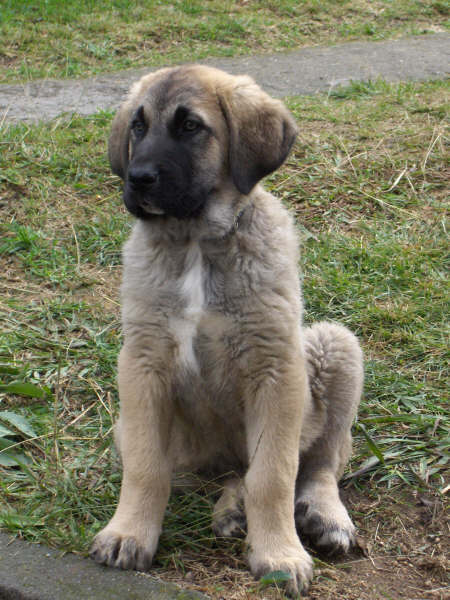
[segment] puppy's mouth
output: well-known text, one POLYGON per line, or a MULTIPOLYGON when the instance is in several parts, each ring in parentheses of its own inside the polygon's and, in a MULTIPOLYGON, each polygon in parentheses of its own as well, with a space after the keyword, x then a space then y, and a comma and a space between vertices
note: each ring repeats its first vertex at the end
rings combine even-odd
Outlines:
POLYGON ((157 206, 151 196, 144 189, 136 187, 128 182, 126 182, 123 192, 123 200, 126 207, 130 213, 139 218, 143 219, 150 218, 153 216, 165 215, 165 211, 161 207, 157 206))
POLYGON ((156 216, 168 216, 183 220, 193 218, 197 218, 203 209, 206 199, 202 197, 192 197, 188 194, 177 193, 174 191, 166 197, 163 193, 154 193, 132 185, 127 182, 124 189, 123 198, 126 208, 135 216, 142 219, 150 219, 156 216))
POLYGON ((143 200, 140 204, 140 207, 144 213, 148 214, 150 216, 155 215, 155 216, 159 215, 164 215, 165 211, 159 207, 155 206, 152 202, 147 200, 143 200))

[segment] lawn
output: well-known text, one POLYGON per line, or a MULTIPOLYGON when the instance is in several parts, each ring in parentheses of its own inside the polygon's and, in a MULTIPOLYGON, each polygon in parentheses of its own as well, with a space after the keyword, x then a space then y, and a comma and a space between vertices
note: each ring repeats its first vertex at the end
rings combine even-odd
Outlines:
POLYGON ((0 82, 20 81, 46 77, 51 78, 78 77, 133 67, 192 61, 214 56, 229 56, 285 50, 306 46, 356 40, 376 40, 448 30, 450 9, 447 0, 241 0, 237 2, 229 0, 175 0, 168 2, 160 0, 87 0, 3 0, 0 6, 0 82))
MULTIPOLYGON (((366 357, 366 388, 355 432, 355 452, 343 483, 343 494, 361 534, 366 553, 340 562, 316 555, 317 575, 309 597, 319 599, 444 598, 447 533, 443 512, 448 491, 449 417, 446 390, 448 371, 448 234, 444 206, 448 193, 447 82, 390 85, 380 81, 337 89, 329 95, 289 98, 288 103, 300 125, 300 137, 286 165, 265 183, 296 215, 302 247, 301 265, 308 323, 324 318, 347 324, 360 337, 366 357)), ((92 536, 112 516, 121 479, 117 459, 111 448, 111 427, 117 412, 116 359, 120 343, 118 288, 120 280, 120 249, 133 221, 121 204, 119 180, 110 174, 106 158, 106 137, 112 114, 104 112, 85 118, 75 116, 39 125, 3 125, 0 160, 0 323, 0 527, 18 536, 65 550, 86 554, 92 536)), ((247 575, 239 541, 215 540, 210 527, 211 495, 199 492, 171 498, 155 569, 160 576, 209 593, 213 599, 280 598, 279 592, 263 590, 247 575)))

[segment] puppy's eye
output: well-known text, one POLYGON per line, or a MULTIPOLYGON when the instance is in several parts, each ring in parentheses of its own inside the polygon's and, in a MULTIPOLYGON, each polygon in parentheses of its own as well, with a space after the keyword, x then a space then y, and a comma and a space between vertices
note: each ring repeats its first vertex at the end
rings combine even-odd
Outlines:
POLYGON ((131 128, 133 132, 137 137, 141 136, 145 133, 146 127, 144 123, 140 120, 136 120, 132 122, 131 127, 131 128))
POLYGON ((199 122, 195 120, 191 119, 186 119, 183 123, 182 127, 183 131, 189 132, 193 132, 199 128, 200 126, 199 122))

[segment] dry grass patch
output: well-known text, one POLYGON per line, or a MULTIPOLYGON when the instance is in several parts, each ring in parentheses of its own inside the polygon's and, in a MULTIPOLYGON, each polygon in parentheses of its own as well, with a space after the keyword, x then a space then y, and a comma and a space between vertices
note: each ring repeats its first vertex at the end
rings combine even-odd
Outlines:
MULTIPOLYGON (((448 291, 445 285, 448 249, 445 201, 448 152, 446 122, 447 82, 393 85, 377 82, 337 90, 334 94, 290 99, 290 104, 301 126, 300 139, 286 167, 266 182, 296 213, 303 248, 302 259, 307 322, 327 318, 345 323, 361 337, 366 357, 366 389, 355 433, 355 452, 343 489, 368 551, 337 562, 325 556, 316 556, 317 575, 309 597, 369 600, 392 598, 443 599, 447 593, 442 575, 448 531, 443 510, 448 491, 449 417, 446 396, 448 357, 448 291)), ((92 538, 113 513, 120 483, 120 467, 111 445, 111 429, 117 410, 116 361, 120 340, 118 289, 120 274, 120 249, 132 223, 122 206, 118 180, 110 175, 106 159, 106 137, 112 114, 103 113, 87 118, 60 119, 49 125, 3 127, 0 160, 0 323, 0 527, 22 538, 85 554, 92 538), (6 411, 17 416, 16 425, 1 416, 6 411)), ((214 599, 281 598, 275 588, 262 588, 246 573, 241 541, 217 541, 209 527, 214 496, 201 490, 186 496, 173 496, 168 508, 155 570, 160 576, 206 592, 214 599)))

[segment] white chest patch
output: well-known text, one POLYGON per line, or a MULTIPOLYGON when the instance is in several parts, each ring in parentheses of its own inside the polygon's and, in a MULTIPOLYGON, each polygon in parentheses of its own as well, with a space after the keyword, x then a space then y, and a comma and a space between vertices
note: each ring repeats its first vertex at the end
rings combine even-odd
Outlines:
POLYGON ((197 332, 197 328, 203 312, 205 303, 204 282, 204 267, 202 254, 198 243, 192 243, 189 247, 185 259, 184 269, 178 281, 178 286, 179 292, 185 304, 185 308, 180 315, 171 318, 169 324, 171 331, 178 343, 179 354, 178 359, 183 368, 197 373, 199 369, 194 350, 193 343, 197 332))

